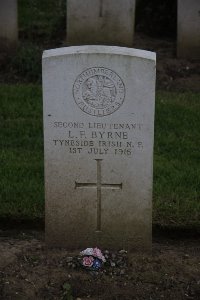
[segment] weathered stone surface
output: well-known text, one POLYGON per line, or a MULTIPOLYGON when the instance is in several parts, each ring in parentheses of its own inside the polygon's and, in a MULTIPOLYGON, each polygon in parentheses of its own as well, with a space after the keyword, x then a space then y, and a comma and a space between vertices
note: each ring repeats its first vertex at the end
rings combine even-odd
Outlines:
POLYGON ((0 0, 0 43, 10 43, 12 44, 17 42, 18 36, 18 22, 17 17, 18 19, 17 10, 17 0, 0 0))
POLYGON ((140 50, 116 47, 96 46, 83 46, 57 49, 45 51, 43 55, 43 84, 44 118, 45 162, 46 223, 46 240, 49 245, 62 246, 69 248, 83 248, 96 246, 114 249, 150 249, 151 245, 152 170, 153 158, 154 114, 155 84, 155 53, 140 50))
POLYGON ((135 0, 67 0, 67 41, 68 45, 88 45, 95 44, 125 46, 133 46, 135 15, 135 0))
POLYGON ((198 0, 178 0, 178 32, 177 49, 177 53, 178 57, 183 58, 200 59, 200 1, 198 0))

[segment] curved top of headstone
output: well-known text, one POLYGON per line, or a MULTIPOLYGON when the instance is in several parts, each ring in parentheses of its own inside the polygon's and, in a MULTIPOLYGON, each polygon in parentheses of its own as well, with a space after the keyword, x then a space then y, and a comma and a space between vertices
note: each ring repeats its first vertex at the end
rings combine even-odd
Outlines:
POLYGON ((122 55, 136 57, 151 60, 156 60, 156 53, 154 52, 147 51, 138 49, 122 47, 114 46, 93 46, 87 45, 85 46, 75 46, 60 48, 53 49, 44 51, 43 56, 43 58, 47 58, 52 57, 74 54, 105 54, 118 55, 122 55))

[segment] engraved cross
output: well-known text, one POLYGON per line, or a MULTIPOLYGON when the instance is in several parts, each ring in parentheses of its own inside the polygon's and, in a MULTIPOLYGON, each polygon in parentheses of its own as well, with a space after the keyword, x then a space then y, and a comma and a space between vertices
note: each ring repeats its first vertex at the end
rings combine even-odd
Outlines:
POLYGON ((102 178, 101 165, 102 159, 95 159, 97 163, 97 182, 95 183, 81 183, 75 182, 75 189, 80 188, 96 188, 97 190, 97 230, 95 231, 101 231, 101 204, 102 196, 101 192, 102 188, 109 189, 122 189, 122 183, 120 184, 110 184, 102 183, 102 178))

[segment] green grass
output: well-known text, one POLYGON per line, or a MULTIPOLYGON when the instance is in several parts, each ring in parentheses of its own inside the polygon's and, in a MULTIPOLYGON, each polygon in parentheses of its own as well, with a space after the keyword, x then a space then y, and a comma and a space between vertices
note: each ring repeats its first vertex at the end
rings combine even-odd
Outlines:
MULTIPOLYGON (((200 137, 200 118, 199 114, 200 110, 200 94, 188 93, 182 94, 166 92, 158 92, 156 104, 155 140, 154 163, 154 202, 153 217, 154 223, 169 225, 171 224, 185 226, 194 225, 200 225, 200 137)), ((44 215, 44 189, 43 166, 43 142, 42 119, 42 97, 40 85, 2 85, 0 88, 0 104, 1 108, 0 125, 1 123, 0 136, 1 143, 0 152, 1 168, 0 173, 1 179, 0 184, 1 196, 0 217, 8 217, 14 219, 29 219, 42 218, 44 215)))
POLYGON ((174 93, 160 92, 157 99, 156 108, 155 139, 154 166, 154 221, 161 224, 192 225, 200 225, 200 133, 200 94, 188 93, 174 93))
POLYGON ((28 219, 44 216, 43 161, 43 147, 42 124, 42 101, 41 90, 40 86, 22 85, 16 86, 0 86, 0 101, 1 111, 0 122, 1 126, 0 135, 1 144, 0 155, 1 164, 0 175, 0 192, 1 190, 0 200, 1 204, 0 209, 0 217, 6 217, 28 219))

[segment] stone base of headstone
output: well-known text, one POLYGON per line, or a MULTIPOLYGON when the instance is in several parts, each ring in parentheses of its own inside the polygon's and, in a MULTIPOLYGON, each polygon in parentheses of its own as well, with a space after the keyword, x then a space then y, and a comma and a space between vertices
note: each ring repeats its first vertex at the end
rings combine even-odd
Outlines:
POLYGON ((125 46, 129 47, 133 46, 135 16, 135 0, 67 0, 67 45, 110 45, 125 46))
POLYGON ((177 55, 179 58, 200 59, 200 0, 178 0, 178 30, 177 35, 178 33, 177 42, 177 55))

